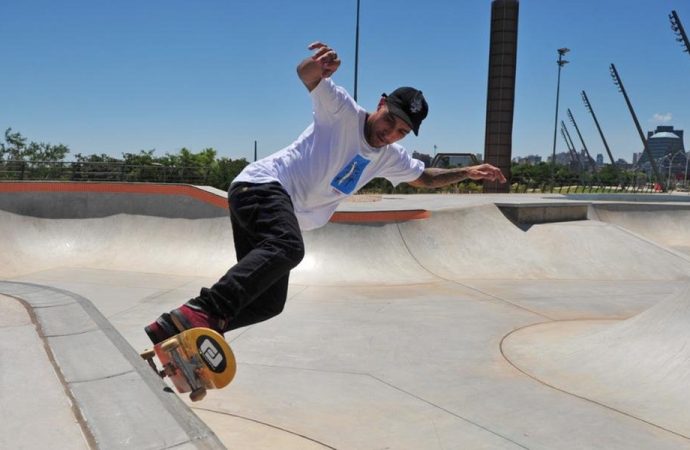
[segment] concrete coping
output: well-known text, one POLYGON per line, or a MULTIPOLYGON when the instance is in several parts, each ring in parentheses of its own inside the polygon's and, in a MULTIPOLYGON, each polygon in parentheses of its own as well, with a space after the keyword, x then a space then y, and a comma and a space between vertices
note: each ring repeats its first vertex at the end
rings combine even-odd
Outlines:
POLYGON ((37 329, 56 372, 72 404, 74 413, 89 446, 104 449, 155 448, 160 449, 220 449, 225 448, 218 438, 158 376, 88 299, 67 291, 34 284, 0 281, 0 294, 20 300, 30 308, 37 329))

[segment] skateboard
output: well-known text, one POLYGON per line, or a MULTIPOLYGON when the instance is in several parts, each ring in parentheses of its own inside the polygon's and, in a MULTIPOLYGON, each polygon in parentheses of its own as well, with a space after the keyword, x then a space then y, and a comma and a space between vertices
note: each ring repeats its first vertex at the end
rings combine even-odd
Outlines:
POLYGON ((153 348, 142 352, 141 356, 161 378, 169 377, 177 391, 181 393, 190 392, 189 399, 194 402, 201 400, 205 397, 207 389, 219 389, 228 385, 232 380, 236 372, 236 362, 232 350, 220 334, 213 330, 206 328, 191 328, 157 344, 153 348), (159 371, 153 357, 157 357, 162 367, 159 371))

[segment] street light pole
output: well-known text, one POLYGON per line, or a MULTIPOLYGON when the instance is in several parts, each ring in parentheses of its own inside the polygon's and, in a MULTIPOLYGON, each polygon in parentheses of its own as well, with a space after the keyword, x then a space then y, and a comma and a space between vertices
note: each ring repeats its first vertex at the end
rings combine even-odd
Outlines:
POLYGON ((586 108, 591 114, 601 138, 610 160, 613 168, 616 169, 616 164, 613 156, 604 135, 600 125, 598 121, 593 108, 587 96, 585 91, 583 90, 581 94, 584 104, 586 108))
POLYGON ((683 44, 683 51, 690 54, 690 41, 688 38, 680 19, 675 10, 673 10, 669 16, 671 23, 671 27, 677 37, 675 39, 683 44))
POLYGON ((647 156, 650 162, 651 168, 658 184, 663 184, 663 180, 657 166, 656 161, 653 157, 648 147, 648 142, 643 132, 630 100, 624 87, 622 81, 614 64, 610 64, 610 72, 614 83, 623 95, 639 135, 643 144, 643 151, 647 156))
POLYGON ((559 57, 557 61, 558 67, 558 71, 556 101, 556 106, 554 127, 553 142, 552 156, 551 173, 551 185, 553 186, 555 183, 555 168, 556 146, 556 141, 558 124, 559 106, 560 85, 561 71, 562 67, 570 61, 563 60, 563 56, 571 50, 567 48, 561 48, 556 51, 558 51, 559 57))
POLYGON ((355 48, 354 81, 354 97, 355 102, 357 101, 358 85, 358 71, 359 49, 359 40, 360 18, 360 0, 357 0, 356 19, 356 25, 355 48))

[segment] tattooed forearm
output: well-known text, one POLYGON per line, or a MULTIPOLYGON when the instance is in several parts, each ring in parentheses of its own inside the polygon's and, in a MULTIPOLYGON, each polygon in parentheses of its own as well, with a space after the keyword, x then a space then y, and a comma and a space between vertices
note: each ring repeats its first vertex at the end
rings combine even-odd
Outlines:
POLYGON ((435 168, 427 168, 418 179, 410 183, 412 186, 422 188, 428 188, 432 189, 460 182, 468 178, 468 169, 466 168, 443 169, 435 168))
POLYGON ((449 169, 433 168, 426 168, 418 179, 409 183, 411 186, 422 188, 436 188, 460 182, 466 179, 496 181, 503 183, 507 181, 501 170, 489 164, 483 164, 479 165, 449 169))

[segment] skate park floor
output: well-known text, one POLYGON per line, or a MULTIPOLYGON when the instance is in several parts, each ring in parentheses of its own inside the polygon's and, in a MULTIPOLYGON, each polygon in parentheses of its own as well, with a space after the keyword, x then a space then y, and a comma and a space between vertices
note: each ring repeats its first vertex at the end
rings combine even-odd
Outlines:
POLYGON ((231 385, 196 403, 172 392, 137 355, 150 345, 142 327, 214 282, 235 260, 224 194, 209 188, 124 185, 1 183, 0 188, 0 307, 1 403, 0 448, 32 448, 451 449, 690 448, 690 330, 690 199, 687 195, 399 195, 363 196, 342 204, 332 222, 322 229, 305 233, 306 257, 292 274, 286 310, 274 319, 226 334, 238 360, 238 373, 231 385))

